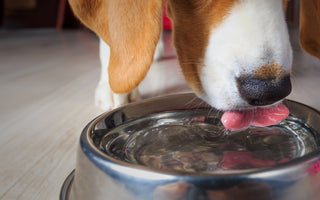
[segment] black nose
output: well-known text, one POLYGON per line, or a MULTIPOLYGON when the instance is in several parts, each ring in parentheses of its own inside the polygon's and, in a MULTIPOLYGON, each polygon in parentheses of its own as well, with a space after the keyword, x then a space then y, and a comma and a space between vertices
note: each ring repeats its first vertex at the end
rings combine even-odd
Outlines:
POLYGON ((251 105, 259 106, 272 104, 284 98, 290 94, 292 88, 289 74, 288 75, 278 80, 264 80, 259 78, 251 77, 241 77, 237 79, 237 83, 238 89, 242 98, 244 99, 251 105))

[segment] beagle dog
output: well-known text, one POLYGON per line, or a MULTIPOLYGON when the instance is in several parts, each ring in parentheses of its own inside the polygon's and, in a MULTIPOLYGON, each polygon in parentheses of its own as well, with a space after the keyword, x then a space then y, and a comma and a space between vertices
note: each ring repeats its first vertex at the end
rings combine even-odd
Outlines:
MULTIPOLYGON (((292 62, 292 52, 285 17, 286 4, 288 0, 167 0, 167 12, 173 23, 173 39, 179 62, 186 81, 196 94, 210 105, 225 112, 223 124, 231 130, 244 128, 251 124, 265 126, 279 121, 288 114, 286 108, 279 104, 291 91, 290 75, 292 62), (279 113, 284 116, 277 119, 279 113)), ((104 110, 127 102, 128 95, 136 99, 138 93, 134 90, 146 75, 153 61, 156 47, 162 49, 159 40, 161 32, 161 19, 163 0, 69 0, 73 12, 81 21, 101 38, 100 50, 102 65, 102 74, 96 93, 96 101, 104 110)), ((306 52, 320 59, 320 0, 300 0, 300 44, 306 52)))

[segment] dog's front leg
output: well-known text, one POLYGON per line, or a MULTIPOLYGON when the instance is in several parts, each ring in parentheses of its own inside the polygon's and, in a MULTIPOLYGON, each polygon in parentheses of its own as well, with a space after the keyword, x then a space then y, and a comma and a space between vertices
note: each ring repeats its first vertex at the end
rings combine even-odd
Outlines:
POLYGON ((131 102, 136 101, 140 99, 140 96, 137 88, 130 92, 131 93, 119 94, 113 92, 109 84, 108 70, 110 54, 110 48, 101 38, 100 40, 100 55, 101 69, 101 73, 100 80, 96 88, 95 93, 95 102, 96 106, 97 106, 104 111, 107 111, 118 107, 124 104, 131 102))
POLYGON ((163 36, 163 29, 161 26, 161 30, 159 40, 157 44, 153 58, 154 63, 156 61, 162 60, 160 59, 163 58, 165 49, 164 45, 163 36))

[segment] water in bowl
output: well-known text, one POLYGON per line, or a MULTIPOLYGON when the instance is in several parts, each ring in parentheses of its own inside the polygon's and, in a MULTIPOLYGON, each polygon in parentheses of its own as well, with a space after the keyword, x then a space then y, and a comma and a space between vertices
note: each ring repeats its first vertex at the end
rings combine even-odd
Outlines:
POLYGON ((100 147, 106 154, 122 161, 151 168, 184 173, 213 173, 226 172, 234 170, 244 170, 262 168, 288 162, 292 160, 303 156, 318 149, 319 145, 312 128, 296 117, 291 115, 279 124, 267 127, 251 127, 244 130, 233 132, 226 131, 220 122, 220 116, 217 114, 211 114, 204 110, 200 111, 181 111, 161 113, 150 116, 124 124, 114 129, 105 135, 101 141, 100 147))

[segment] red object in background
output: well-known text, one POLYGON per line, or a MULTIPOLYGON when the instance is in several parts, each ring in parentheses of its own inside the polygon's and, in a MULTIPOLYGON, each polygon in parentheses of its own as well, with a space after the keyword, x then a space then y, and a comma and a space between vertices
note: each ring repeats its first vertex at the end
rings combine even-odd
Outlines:
POLYGON ((166 30, 170 30, 172 29, 172 25, 171 20, 167 17, 166 8, 166 0, 163 7, 163 28, 166 30))
POLYGON ((320 171, 320 161, 316 161, 308 168, 308 172, 311 173, 316 173, 320 171))

